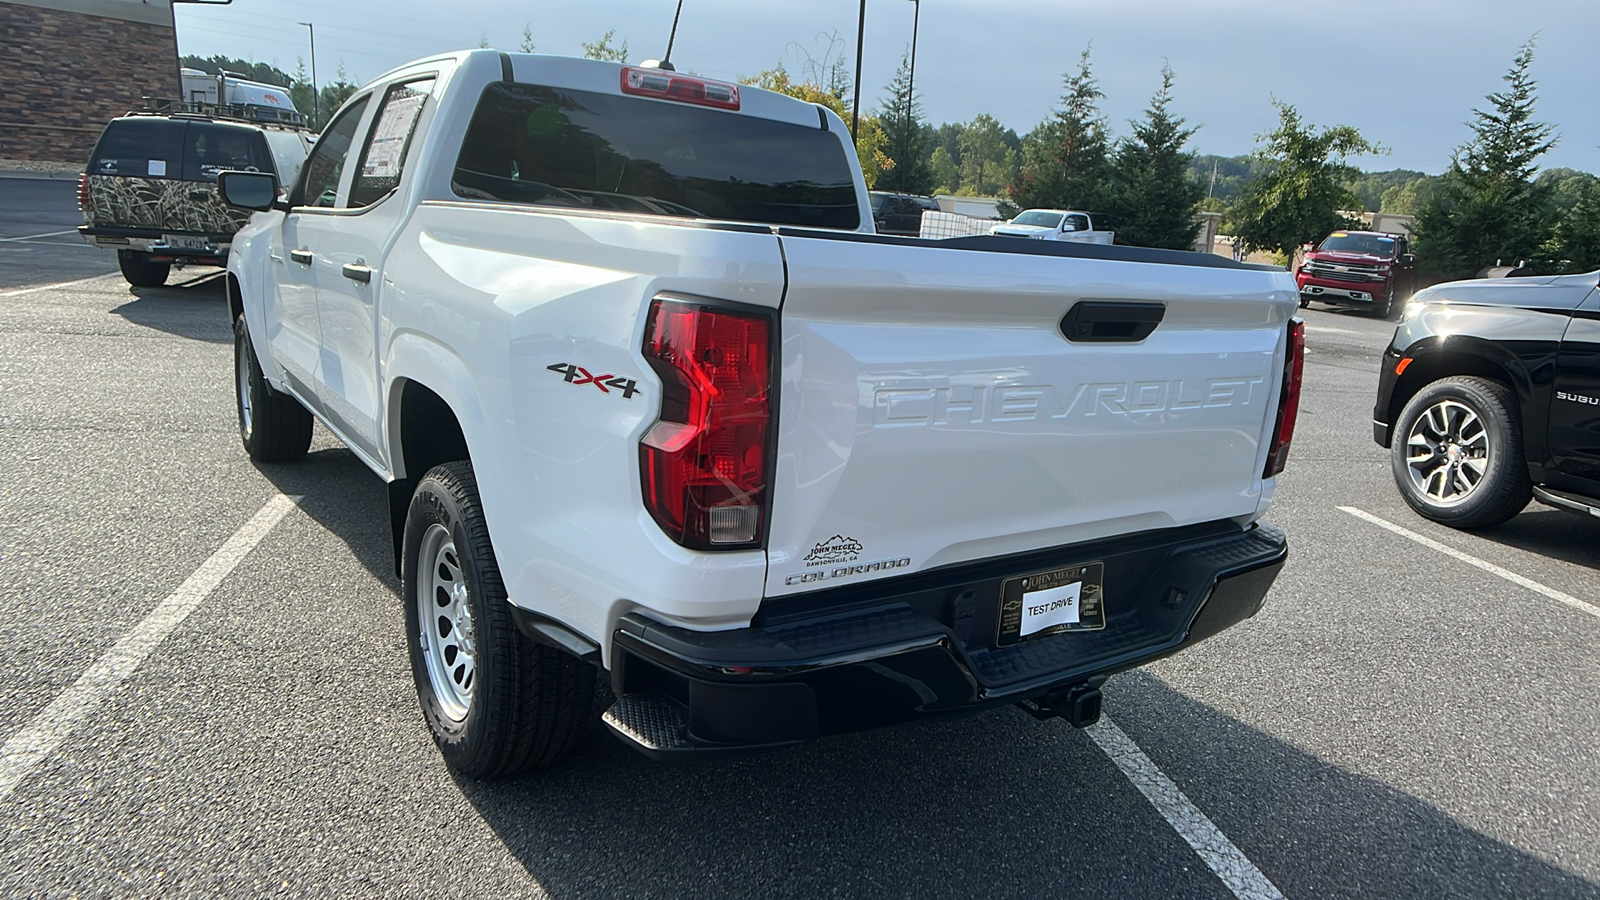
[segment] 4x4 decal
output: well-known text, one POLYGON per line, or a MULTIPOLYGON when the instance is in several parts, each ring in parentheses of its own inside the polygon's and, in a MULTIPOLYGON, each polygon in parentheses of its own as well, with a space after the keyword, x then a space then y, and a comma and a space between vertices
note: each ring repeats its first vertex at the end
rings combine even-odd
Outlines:
POLYGON ((567 383, 577 385, 592 384, 603 393, 612 393, 611 388, 615 388, 622 392, 622 398, 631 400, 632 396, 639 391, 635 380, 616 377, 611 373, 595 375, 585 368, 573 364, 560 363, 547 366, 547 370, 564 375, 564 379, 567 383))

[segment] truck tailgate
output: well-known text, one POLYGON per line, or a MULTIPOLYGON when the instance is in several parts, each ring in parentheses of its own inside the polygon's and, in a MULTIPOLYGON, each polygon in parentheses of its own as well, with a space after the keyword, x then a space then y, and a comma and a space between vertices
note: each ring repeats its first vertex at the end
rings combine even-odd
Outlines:
POLYGON ((781 237, 790 281, 783 305, 778 450, 769 541, 768 596, 784 595, 1108 536, 1229 518, 1245 523, 1259 513, 1267 435, 1277 411, 1287 322, 1295 309, 1294 282, 1286 272, 1033 255, 788 235, 781 237), (1162 304, 1165 316, 1152 334, 1140 341, 1076 342, 1065 339, 1062 321, 1078 302, 1162 304))

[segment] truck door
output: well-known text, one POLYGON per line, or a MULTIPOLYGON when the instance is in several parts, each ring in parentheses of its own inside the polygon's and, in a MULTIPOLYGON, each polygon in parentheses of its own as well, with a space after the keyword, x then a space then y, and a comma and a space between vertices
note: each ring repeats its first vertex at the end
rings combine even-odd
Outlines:
POLYGON ((302 175, 290 197, 291 208, 281 226, 281 247, 274 247, 273 266, 276 276, 276 308, 266 319, 270 352, 321 413, 322 406, 311 387, 315 382, 322 338, 316 299, 316 261, 311 245, 320 233, 322 224, 339 205, 339 186, 355 132, 370 98, 362 96, 346 108, 324 131, 302 169, 302 175))
POLYGON ((378 340, 377 297, 382 288, 382 255, 404 216, 406 205, 394 196, 400 185, 405 155, 435 81, 431 75, 390 84, 353 144, 349 179, 339 192, 343 214, 320 217, 313 231, 301 234, 315 258, 317 305, 322 337, 317 389, 324 402, 326 416, 350 440, 375 459, 381 459, 381 422, 384 405, 376 349, 378 340))
POLYGON ((1575 491, 1591 497, 1600 497, 1600 292, 1592 292, 1573 314, 1561 343, 1549 406, 1548 427, 1548 454, 1555 479, 1565 483, 1552 483, 1553 487, 1575 491))

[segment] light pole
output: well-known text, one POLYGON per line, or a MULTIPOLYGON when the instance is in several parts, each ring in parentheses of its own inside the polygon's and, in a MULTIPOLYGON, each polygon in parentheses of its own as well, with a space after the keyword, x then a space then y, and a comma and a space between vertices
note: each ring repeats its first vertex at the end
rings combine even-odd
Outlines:
POLYGON ((313 115, 311 124, 315 126, 317 121, 320 117, 320 100, 317 82, 315 56, 314 27, 311 22, 298 22, 308 28, 310 43, 311 69, 313 94, 313 115))

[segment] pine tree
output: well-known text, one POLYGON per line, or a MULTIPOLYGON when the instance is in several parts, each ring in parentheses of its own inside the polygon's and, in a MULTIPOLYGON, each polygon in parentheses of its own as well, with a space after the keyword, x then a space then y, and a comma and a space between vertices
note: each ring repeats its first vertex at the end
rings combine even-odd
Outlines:
POLYGON ((1507 265, 1539 259, 1556 221, 1552 208, 1553 186, 1535 179, 1538 159, 1557 144, 1554 125, 1533 120, 1537 89, 1529 71, 1535 54, 1532 38, 1519 51, 1504 79, 1509 88, 1486 95, 1494 110, 1474 110, 1475 121, 1469 124, 1475 136, 1457 150, 1437 189, 1422 208, 1416 227, 1416 247, 1423 264, 1444 274, 1463 277, 1501 260, 1507 265))
POLYGON ((1339 211, 1359 208, 1361 201, 1348 185, 1361 173, 1345 161, 1351 155, 1384 152, 1349 125, 1321 129, 1304 123, 1294 106, 1273 100, 1281 121, 1275 130, 1258 138, 1262 142, 1253 155, 1265 171, 1243 187, 1230 213, 1237 236, 1249 250, 1270 250, 1288 259, 1302 245, 1320 240, 1335 229, 1359 225, 1339 211))
POLYGON ((1555 226, 1549 254, 1560 270, 1567 272, 1589 272, 1600 268, 1600 182, 1590 178, 1576 187, 1577 201, 1555 226))
POLYGON ((924 125, 919 103, 912 94, 908 56, 904 56, 888 89, 889 93, 877 115, 886 137, 884 150, 894 161, 894 166, 879 176, 877 189, 915 194, 929 194, 933 187, 925 144, 924 125))
POLYGON ((1118 240, 1131 245, 1184 250, 1192 248, 1201 223, 1194 217, 1206 190, 1192 177, 1193 153, 1183 149, 1197 129, 1183 127, 1185 120, 1169 113, 1174 75, 1170 67, 1163 65, 1161 87, 1153 97, 1143 122, 1132 123, 1133 135, 1119 142, 1114 163, 1116 194, 1110 210, 1117 224, 1118 240))
POLYGON ((1105 121, 1099 112, 1098 101, 1104 97, 1093 77, 1090 64, 1090 48, 1081 53, 1077 72, 1064 76, 1065 95, 1052 117, 1033 129, 1022 141, 1022 166, 1006 190, 1010 198, 1018 207, 1072 208, 1103 212, 1110 197, 1109 170, 1109 135, 1105 121))

